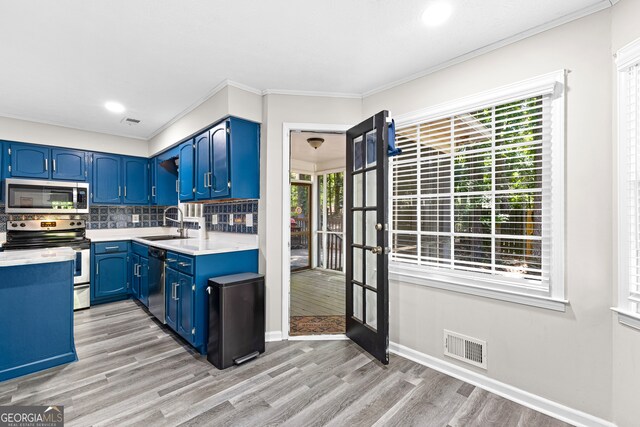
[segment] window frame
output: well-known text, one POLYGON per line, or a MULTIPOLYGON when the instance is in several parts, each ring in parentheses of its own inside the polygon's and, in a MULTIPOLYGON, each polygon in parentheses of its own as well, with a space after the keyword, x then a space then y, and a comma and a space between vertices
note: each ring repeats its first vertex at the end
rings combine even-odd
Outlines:
MULTIPOLYGON (((626 148, 625 133, 626 129, 625 120, 627 106, 624 100, 626 88, 625 74, 633 67, 640 62, 640 39, 637 39, 619 50, 616 55, 617 79, 617 132, 616 143, 618 152, 617 159, 617 167, 618 177, 617 181, 618 215, 617 239, 618 237, 617 275, 618 289, 617 306, 610 308, 617 313, 620 323, 640 330, 640 313, 633 310, 633 305, 629 298, 631 290, 631 285, 628 279, 629 270, 628 259, 628 237, 629 231, 626 213, 628 206, 625 193, 627 188, 626 170, 626 148)), ((640 141, 636 144, 640 147, 640 141)), ((640 125, 640 119, 637 124, 640 125)))
MULTIPOLYGON (((394 261, 390 261, 390 279, 403 282, 517 303, 559 311, 564 311, 568 302, 565 298, 564 273, 565 258, 565 212, 564 207, 565 169, 565 69, 553 72, 477 94, 405 114, 395 118, 398 127, 406 126, 445 118, 469 111, 479 110, 490 106, 542 95, 550 95, 551 111, 551 185, 550 212, 553 226, 550 235, 550 253, 548 257, 550 264, 549 289, 526 286, 521 279, 510 280, 492 275, 456 270, 446 270, 394 261)), ((392 212, 392 196, 390 191, 389 202, 390 219, 392 212)), ((389 174, 389 188, 392 188, 393 176, 389 174)))

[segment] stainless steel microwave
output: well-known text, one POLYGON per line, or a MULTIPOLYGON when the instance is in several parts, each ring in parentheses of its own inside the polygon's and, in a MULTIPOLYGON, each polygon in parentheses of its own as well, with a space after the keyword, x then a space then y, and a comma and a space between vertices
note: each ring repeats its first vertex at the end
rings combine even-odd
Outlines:
POLYGON ((81 214, 89 212, 89 184, 85 183, 39 180, 31 180, 8 178, 5 182, 5 213, 35 213, 81 214))

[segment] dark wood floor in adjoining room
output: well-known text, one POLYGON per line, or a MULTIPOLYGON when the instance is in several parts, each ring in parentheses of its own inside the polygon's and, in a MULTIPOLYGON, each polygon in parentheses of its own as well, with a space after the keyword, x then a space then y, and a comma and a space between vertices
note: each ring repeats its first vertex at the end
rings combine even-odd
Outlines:
POLYGON ((76 344, 80 360, 76 363, 0 384, 0 405, 65 405, 66 426, 111 425, 172 426, 179 425, 252 426, 279 425, 302 426, 368 426, 372 425, 417 426, 560 426, 566 424, 400 357, 392 356, 389 366, 382 366, 350 341, 296 341, 268 343, 266 354, 246 365, 219 371, 164 329, 133 301, 123 301, 76 313, 76 344))

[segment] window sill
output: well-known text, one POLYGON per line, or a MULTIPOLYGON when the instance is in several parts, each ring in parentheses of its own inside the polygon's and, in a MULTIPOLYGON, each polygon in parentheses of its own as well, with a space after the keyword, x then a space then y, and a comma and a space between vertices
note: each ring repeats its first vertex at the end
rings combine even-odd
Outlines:
POLYGON ((618 319, 619 323, 630 327, 636 329, 640 330, 640 315, 629 312, 616 307, 613 307, 610 309, 618 314, 618 319))
POLYGON ((389 279, 422 286, 451 291, 493 299, 504 301, 556 311, 565 312, 566 306, 570 303, 567 300, 510 291, 472 285, 468 283, 462 283, 453 278, 439 279, 423 277, 420 273, 412 269, 407 269, 398 264, 389 264, 389 279))

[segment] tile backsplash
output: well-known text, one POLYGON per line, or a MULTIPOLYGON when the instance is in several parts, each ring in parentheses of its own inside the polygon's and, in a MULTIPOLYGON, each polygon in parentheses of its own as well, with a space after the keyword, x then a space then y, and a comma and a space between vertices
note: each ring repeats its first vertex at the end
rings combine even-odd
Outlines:
MULTIPOLYGON (((0 232, 5 232, 7 220, 58 218, 86 219, 88 229, 106 229, 155 227, 162 226, 163 213, 166 207, 162 206, 107 206, 91 205, 89 215, 47 215, 19 214, 11 215, 5 214, 4 207, 0 207, 0 232), (139 215, 139 223, 133 223, 132 215, 139 215)), ((204 213, 208 231, 234 232, 239 233, 257 234, 258 220, 257 214, 258 210, 258 201, 253 199, 248 201, 240 201, 209 203, 204 205, 204 213), (253 216, 252 226, 247 226, 246 220, 248 213, 253 216), (212 224, 212 217, 217 214, 217 224, 212 224), (231 215, 233 215, 233 223, 230 224, 231 215)), ((176 210, 171 210, 167 216, 176 219, 178 215, 176 210)), ((197 224, 191 223, 185 223, 186 228, 194 228, 197 224)))

